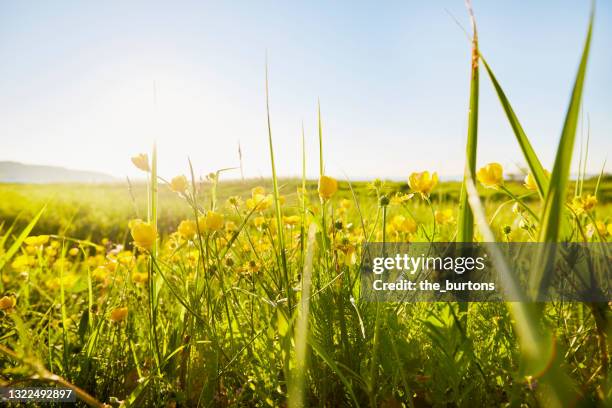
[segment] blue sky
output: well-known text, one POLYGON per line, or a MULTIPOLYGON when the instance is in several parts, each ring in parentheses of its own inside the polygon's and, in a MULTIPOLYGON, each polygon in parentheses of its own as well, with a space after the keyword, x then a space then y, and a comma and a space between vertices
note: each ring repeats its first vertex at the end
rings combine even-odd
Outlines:
MULTIPOLYGON (((338 2, 235 1, 229 2, 5 1, 0 8, 0 159, 102 171, 118 176, 136 175, 128 157, 150 149, 154 140, 158 141, 161 173, 168 176, 186 172, 188 155, 200 174, 237 165, 237 143, 243 146, 245 175, 254 177, 270 175, 265 114, 264 71, 266 50, 269 58, 272 126, 278 171, 285 176, 301 174, 300 129, 303 120, 306 133, 309 175, 317 175, 316 102, 321 99, 327 174, 370 179, 376 177, 403 178, 412 171, 430 169, 450 178, 463 172, 469 81, 469 42, 449 14, 469 26, 463 0, 432 1, 338 2), (154 82, 157 89, 157 105, 153 97, 154 82)), ((483 54, 487 57, 546 167, 551 167, 585 35, 590 1, 478 1, 474 2, 483 54)), ((599 0, 583 108, 591 120, 590 172, 598 172, 612 147, 612 2, 599 0)), ((479 164, 497 160, 513 173, 524 161, 484 71, 481 90, 479 164)))

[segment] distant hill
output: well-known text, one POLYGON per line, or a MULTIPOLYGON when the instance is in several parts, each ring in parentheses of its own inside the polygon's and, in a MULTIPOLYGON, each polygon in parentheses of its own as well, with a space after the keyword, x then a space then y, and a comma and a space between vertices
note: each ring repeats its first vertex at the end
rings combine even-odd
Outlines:
POLYGON ((117 179, 109 175, 103 173, 88 171, 74 170, 56 166, 34 165, 8 161, 0 161, 0 182, 5 183, 31 183, 35 184, 56 183, 95 183, 116 182, 117 179))

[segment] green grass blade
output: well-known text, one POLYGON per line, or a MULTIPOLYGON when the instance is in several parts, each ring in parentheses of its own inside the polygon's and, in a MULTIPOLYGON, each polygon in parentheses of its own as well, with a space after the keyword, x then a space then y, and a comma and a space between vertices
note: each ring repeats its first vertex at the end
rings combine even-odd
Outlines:
POLYGON ((306 367, 306 357, 308 334, 308 320, 310 304, 310 296, 315 244, 316 225, 312 223, 309 228, 308 234, 307 251, 303 271, 301 294, 300 309, 295 331, 295 370, 291 378, 288 403, 289 407, 304 407, 304 384, 306 367))
POLYGON ((354 393, 353 388, 351 382, 347 378, 342 372, 337 364, 321 345, 310 335, 308 338, 308 343, 311 347, 314 352, 321 358, 334 374, 338 376, 338 377, 345 387, 347 392, 351 398, 355 406, 360 406, 360 405, 354 393))
POLYGON ((602 168, 599 175, 597 179, 596 185, 593 194, 595 196, 597 196, 600 186, 601 181, 604 174, 605 169, 607 161, 608 160, 604 160, 604 162, 602 166, 602 168))
POLYGON ((0 236, 0 251, 2 251, 3 253, 4 247, 13 230, 18 219, 21 214, 19 214, 5 232, 2 231, 4 227, 4 220, 0 226, 0 232, 3 236, 0 236))
POLYGON ((583 193, 584 181, 586 177, 586 168, 588 161, 589 150, 590 138, 590 118, 588 114, 587 117, 587 129, 586 144, 584 154, 584 158, 582 162, 582 176, 580 180, 580 194, 582 194, 583 193))
MULTIPOLYGON (((159 293, 162 285, 162 279, 159 275, 155 273, 152 264, 150 264, 149 283, 150 306, 152 338, 155 359, 158 372, 160 367, 160 344, 157 331, 157 320, 159 293)), ((159 235, 157 226, 158 196, 157 152, 156 143, 154 143, 152 152, 150 190, 150 208, 149 212, 150 216, 150 222, 154 229, 159 235)), ((157 255, 158 244, 159 236, 154 242, 151 251, 151 262, 154 262, 157 255)))
POLYGON ((300 240, 300 246, 301 262, 302 268, 304 264, 305 244, 305 226, 307 217, 306 200, 306 158, 304 126, 302 121, 301 132, 302 165, 301 193, 300 197, 301 211, 300 240))
MULTIPOLYGON (((536 304, 522 301, 505 303, 512 317, 512 321, 519 341, 522 357, 521 375, 527 376, 545 372, 546 374, 539 379, 551 390, 538 396, 550 406, 563 406, 565 401, 570 401, 576 399, 576 394, 570 379, 563 369, 563 353, 558 353, 555 337, 539 323, 541 319, 541 309, 536 304)), ((495 242, 495 238, 487 221, 485 211, 471 176, 465 183, 470 205, 475 215, 476 223, 483 236, 483 241, 489 243, 486 248, 489 253, 491 261, 499 273, 499 279, 507 296, 516 299, 524 299, 520 286, 505 257, 495 242)))
POLYGON ((273 146, 270 114, 269 101, 268 67, 266 62, 265 80, 266 94, 266 107, 268 134, 269 149, 273 183, 273 188, 276 220, 277 224, 277 231, 279 243, 279 248, 281 263, 281 267, 284 273, 285 287, 287 294, 288 305, 291 310, 292 303, 292 292, 288 273, 286 255, 282 217, 282 213, 279 195, 278 180, 276 172, 273 146))
POLYGON ((22 231, 6 252, 0 256, 0 273, 6 264, 19 249, 24 240, 26 239, 42 215, 46 208, 46 204, 36 215, 22 231))
MULTIPOLYGON (((156 144, 154 144, 152 152, 151 180, 150 199, 151 209, 150 211, 151 217, 150 221, 157 232, 157 207, 158 187, 157 164, 157 153, 156 144)), ((152 255, 155 256, 157 249, 157 239, 153 246, 152 255)))
POLYGON ((472 50, 471 71, 470 94, 468 121, 468 129, 466 151, 466 159, 464 181, 460 196, 457 237, 457 242, 472 242, 474 231, 474 221, 472 212, 468 204, 468 200, 465 183, 468 174, 475 174, 476 168, 477 146, 478 116, 479 90, 478 38, 475 23, 473 23, 473 28, 474 34, 472 42, 472 50))
POLYGON ((322 127, 321 114, 320 105, 320 101, 318 101, 318 127, 319 149, 319 164, 320 176, 324 175, 324 165, 323 156, 322 127))
POLYGON ((487 62, 481 54, 480 57, 491 81, 495 89, 499 99, 518 142, 531 172, 534 177, 541 200, 546 196, 546 192, 548 188, 548 181, 541 163, 532 146, 519 121, 509 101, 487 62))
MULTIPOLYGON (((574 147, 575 138, 579 117, 582 94, 590 46, 593 23, 594 12, 591 12, 587 35, 580 63, 557 151, 549 187, 542 211, 541 220, 538 236, 538 242, 556 242, 560 239, 566 223, 564 213, 570 169, 574 147)), ((549 274, 545 273, 550 267, 554 261, 554 254, 551 247, 547 245, 542 250, 534 263, 530 283, 533 297, 546 288, 549 274)))

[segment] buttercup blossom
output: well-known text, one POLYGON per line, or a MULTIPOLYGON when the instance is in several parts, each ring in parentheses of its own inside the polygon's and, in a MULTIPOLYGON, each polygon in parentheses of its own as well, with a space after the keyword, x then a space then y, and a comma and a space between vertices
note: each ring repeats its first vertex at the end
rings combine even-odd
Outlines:
POLYGON ((415 192, 420 193, 423 198, 427 198, 438 183, 438 177, 437 172, 430 174, 427 170, 422 172, 415 172, 410 175, 408 180, 408 184, 411 189, 415 192))
POLYGON ((586 226, 587 234, 588 237, 591 238, 594 236, 596 231, 601 237, 605 237, 607 233, 607 231, 606 224, 603 222, 598 220, 594 223, 596 224, 590 223, 586 226))
POLYGON ((47 235, 40 235, 38 236, 31 236, 26 238, 24 242, 28 245, 34 247, 38 247, 47 244, 49 241, 49 236, 47 235))
POLYGON ((157 233, 154 227, 150 224, 143 221, 139 219, 134 220, 130 221, 129 226, 131 234, 135 244, 139 247, 150 251, 157 237, 157 233))
POLYGON ((252 197, 246 200, 246 204, 249 209, 256 209, 260 211, 263 211, 271 207, 273 203, 273 198, 271 194, 266 195, 264 187, 258 186, 252 189, 252 197))
POLYGON ((120 322, 126 319, 126 318, 128 314, 128 308, 126 307, 120 307, 112 310, 110 315, 110 319, 114 322, 120 322))
POLYGON ((448 208, 447 209, 441 210, 436 210, 434 214, 436 222, 439 224, 445 224, 449 223, 453 221, 453 213, 452 209, 448 208))
POLYGON ((261 227, 265 224, 266 220, 263 216, 258 216, 253 219, 253 223, 257 229, 261 227))
POLYGON ((217 231, 223 229, 224 223, 224 218, 223 214, 218 213, 214 211, 208 211, 206 216, 198 218, 198 222, 200 230, 206 232, 210 232, 217 231))
POLYGON ((290 226, 294 226, 300 223, 300 217, 297 215, 293 215, 291 216, 284 216, 283 219, 284 224, 290 226))
POLYGON ((477 178, 480 183, 487 188, 491 188, 496 189, 503 185, 503 167, 498 163, 489 163, 478 170, 477 174, 477 178))
MULTIPOLYGON (((535 181, 535 179, 532 173, 530 172, 525 176, 523 185, 529 190, 533 191, 537 190, 537 185, 535 181)), ((548 179, 550 176, 550 172, 546 170, 544 170, 545 175, 548 179)))
POLYGON ((187 179, 184 175, 180 175, 173 178, 170 183, 170 188, 175 192, 180 193, 184 192, 187 188, 188 187, 188 183, 187 179))
POLYGON ((319 196, 324 200, 330 199, 337 192, 338 188, 338 182, 334 178, 323 175, 319 178, 318 188, 319 196))
POLYGON ((392 220, 392 225, 395 230, 399 232, 410 233, 415 233, 417 230, 417 225, 415 221, 411 218, 407 218, 401 215, 395 215, 392 220))
POLYGON ((591 211, 595 207, 598 202, 597 198, 590 194, 579 196, 580 197, 575 197, 570 205, 577 215, 587 212, 591 211))
POLYGON ((139 169, 146 172, 150 172, 149 162, 147 154, 142 153, 138 155, 131 158, 132 163, 139 169))
POLYGON ((132 274, 132 278, 133 282, 138 283, 146 283, 148 279, 148 274, 145 272, 135 272, 132 274))
POLYGON ((191 220, 182 220, 178 227, 178 231, 181 236, 187 239, 192 239, 195 235, 197 232, 197 225, 195 221, 191 220))
MULTIPOLYGON (((22 255, 16 256, 14 260, 11 264, 12 268, 18 271, 24 271, 28 269, 30 267, 35 265, 35 260, 33 257, 23 254, 22 255)), ((6 280, 6 275, 5 278, 6 280)))
POLYGON ((16 304, 16 298, 12 296, 5 296, 1 298, 0 299, 0 310, 9 310, 14 308, 16 304))

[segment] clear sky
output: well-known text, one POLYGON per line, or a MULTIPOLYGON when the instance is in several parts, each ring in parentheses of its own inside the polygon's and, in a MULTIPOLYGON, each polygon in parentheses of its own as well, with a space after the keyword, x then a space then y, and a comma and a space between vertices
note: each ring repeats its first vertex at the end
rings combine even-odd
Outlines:
MULTIPOLYGON (((0 159, 101 171, 118 176, 135 175, 129 156, 149 149, 157 139, 161 173, 168 176, 186 172, 188 155, 200 174, 238 165, 237 146, 241 142, 246 176, 269 176, 270 171, 265 114, 264 68, 266 49, 269 57, 272 127, 278 172, 286 176, 301 174, 300 129, 303 120, 306 133, 309 175, 317 175, 316 101, 321 98, 327 173, 341 177, 362 178, 386 177, 403 178, 411 171, 430 169, 450 178, 463 172, 469 81, 469 42, 449 14, 469 26, 463 0, 362 2, 358 1, 159 1, 2 1, 0 5, 0 159), (154 82, 157 88, 157 106, 153 97, 154 82)), ((549 0, 545 1, 474 1, 482 51, 495 71, 545 166, 551 167, 587 27, 590 1, 549 0)), ((584 100, 584 113, 589 115, 591 127, 590 172, 598 172, 612 147, 612 2, 599 0, 584 100)), ((483 70, 482 81, 478 164, 497 160, 514 172, 524 160, 483 70)))

